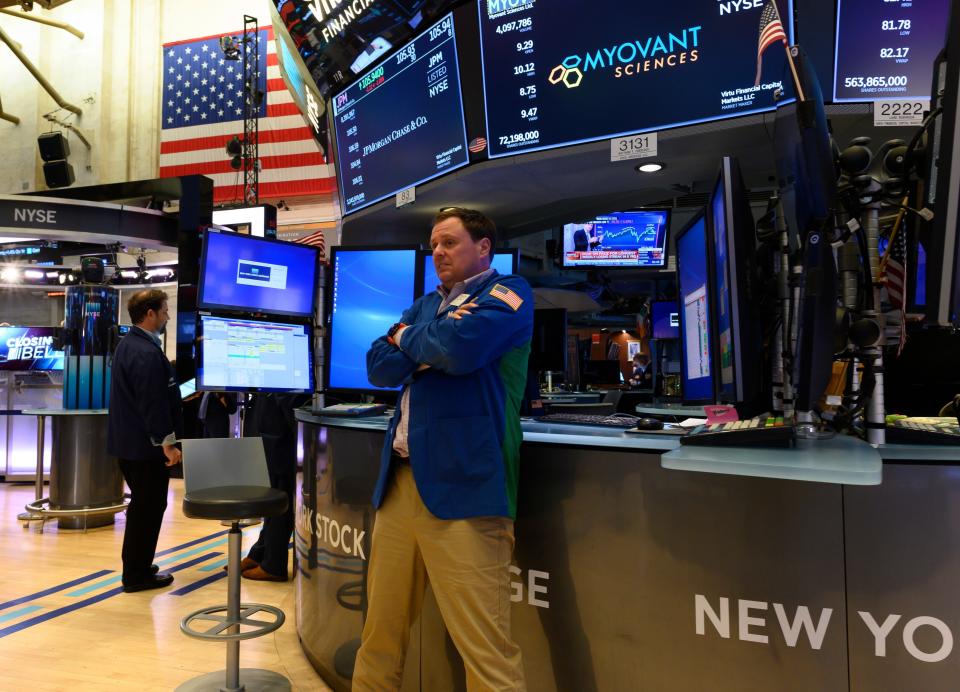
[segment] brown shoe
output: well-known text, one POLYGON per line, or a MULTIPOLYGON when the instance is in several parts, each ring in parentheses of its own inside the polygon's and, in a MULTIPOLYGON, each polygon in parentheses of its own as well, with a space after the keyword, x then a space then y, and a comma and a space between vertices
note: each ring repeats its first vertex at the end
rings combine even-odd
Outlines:
POLYGON ((242 572, 242 577, 246 579, 265 581, 269 581, 284 582, 288 580, 286 576, 275 575, 267 572, 258 565, 242 572))
MULTIPOLYGON (((252 568, 260 566, 258 562, 249 557, 243 557, 240 563, 240 569, 241 573, 252 568)), ((223 568, 224 571, 228 571, 228 565, 224 565, 223 568)))

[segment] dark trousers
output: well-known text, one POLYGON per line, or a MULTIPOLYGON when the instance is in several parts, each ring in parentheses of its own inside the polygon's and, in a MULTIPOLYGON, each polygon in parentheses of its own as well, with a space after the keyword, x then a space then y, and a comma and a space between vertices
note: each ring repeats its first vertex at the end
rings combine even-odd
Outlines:
POLYGON ((166 505, 169 481, 169 469, 161 460, 130 460, 120 459, 119 464, 126 483, 130 489, 131 498, 126 513, 126 523, 122 550, 123 572, 123 583, 143 582, 149 578, 166 505))
POLYGON ((295 468, 293 473, 269 473, 271 487, 285 492, 288 497, 288 509, 283 515, 265 518, 258 539, 248 553, 248 557, 258 562, 263 570, 273 575, 288 577, 288 548, 294 525, 294 497, 296 481, 295 468))

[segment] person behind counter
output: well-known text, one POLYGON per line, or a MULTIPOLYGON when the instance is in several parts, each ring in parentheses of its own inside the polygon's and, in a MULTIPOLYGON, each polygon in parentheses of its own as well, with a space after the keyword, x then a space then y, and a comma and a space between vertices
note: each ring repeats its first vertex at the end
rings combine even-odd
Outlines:
POLYGON ((176 441, 183 433, 183 423, 181 397, 173 368, 163 352, 159 335, 163 333, 169 317, 166 293, 157 288, 136 292, 129 300, 128 311, 134 327, 121 339, 113 358, 108 423, 108 453, 118 458, 123 477, 130 489, 122 551, 122 583, 125 593, 165 587, 173 582, 172 574, 158 572, 152 563, 167 502, 170 467, 180 463, 182 455, 176 441))
POLYGON ((519 447, 522 437, 518 412, 524 389, 533 322, 533 296, 528 283, 519 276, 502 276, 489 266, 497 232, 493 222, 475 211, 450 207, 436 216, 430 239, 434 263, 442 287, 416 301, 386 335, 376 340, 366 355, 369 381, 379 387, 404 386, 386 437, 373 503, 378 510, 373 532, 368 581, 368 609, 353 678, 353 691, 400 689, 411 623, 418 617, 427 581, 431 584, 444 622, 465 664, 468 690, 525 690, 520 648, 511 638, 509 568, 514 543, 519 447))
POLYGON ((310 400, 308 395, 266 393, 255 395, 252 408, 245 421, 244 432, 246 436, 262 436, 271 487, 286 492, 288 499, 287 511, 282 515, 264 518, 258 539, 241 562, 241 576, 247 579, 263 581, 284 581, 288 579, 289 544, 294 526, 295 492, 297 468, 297 424, 294 417, 294 409, 310 400))
POLYGON ((638 352, 633 357, 633 371, 629 381, 632 388, 645 389, 653 388, 653 375, 649 357, 647 354, 638 352))

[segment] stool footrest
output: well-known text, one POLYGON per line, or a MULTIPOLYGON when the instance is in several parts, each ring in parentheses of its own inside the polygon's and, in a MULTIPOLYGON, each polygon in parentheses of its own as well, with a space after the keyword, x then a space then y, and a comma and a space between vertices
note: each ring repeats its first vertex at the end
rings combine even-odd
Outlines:
POLYGON ((264 604, 244 603, 240 605, 240 617, 232 620, 228 614, 228 605, 209 607, 192 612, 181 620, 180 627, 181 631, 188 636, 209 641, 237 641, 254 638, 268 634, 278 629, 285 623, 285 613, 278 608, 264 604), (273 621, 269 621, 253 618, 258 612, 273 616, 273 621), (203 623, 208 625, 204 632, 193 628, 190 625, 199 625, 203 623), (253 628, 247 631, 239 631, 242 627, 253 628))

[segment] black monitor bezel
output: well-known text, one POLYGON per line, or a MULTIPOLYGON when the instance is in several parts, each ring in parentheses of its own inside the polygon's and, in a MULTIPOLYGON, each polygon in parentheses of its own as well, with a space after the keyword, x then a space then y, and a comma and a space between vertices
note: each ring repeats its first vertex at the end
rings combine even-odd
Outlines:
POLYGON ((684 385, 685 379, 684 374, 687 370, 686 351, 682 343, 685 330, 684 308, 681 304, 682 295, 680 281, 680 260, 679 255, 680 239, 689 232, 698 221, 702 220, 704 224, 704 251, 706 259, 707 287, 708 287, 707 308, 710 319, 714 318, 712 289, 713 277, 713 258, 710 249, 709 235, 710 229, 707 220, 707 209, 703 208, 697 211, 678 233, 674 236, 674 243, 677 250, 677 285, 680 326, 680 351, 681 371, 680 375, 681 387, 681 402, 685 405, 708 405, 715 404, 717 400, 717 387, 718 383, 716 351, 712 337, 710 341, 711 356, 710 363, 710 373, 713 396, 706 398, 695 399, 688 396, 687 389, 684 385))
POLYGON ((196 378, 196 392, 203 392, 211 391, 216 392, 285 393, 302 393, 313 394, 316 388, 314 341, 315 337, 315 328, 310 320, 293 320, 283 321, 272 319, 251 318, 246 316, 226 314, 217 314, 206 311, 198 312, 196 326, 197 340, 196 357, 197 361, 196 378), (248 322, 292 326, 301 326, 305 328, 309 339, 308 357, 309 361, 309 389, 297 389, 258 387, 212 387, 204 385, 202 379, 204 363, 204 331, 203 322, 205 317, 248 322))
POLYGON ((642 208, 631 208, 594 214, 592 219, 585 219, 581 221, 572 221, 562 224, 560 228, 561 236, 560 260, 559 268, 564 271, 585 271, 598 270, 603 271, 607 270, 616 271, 634 271, 648 273, 660 273, 668 270, 670 253, 670 231, 673 213, 673 209, 664 207, 644 207, 642 208), (563 239, 564 227, 571 224, 595 222, 597 215, 611 215, 637 212, 666 213, 663 262, 662 266, 616 265, 612 266, 600 265, 567 265, 563 245, 563 239))
MULTIPOLYGON (((420 244, 392 244, 388 245, 349 245, 333 247, 330 252, 330 270, 327 274, 327 282, 325 286, 324 329, 323 340, 324 352, 323 391, 338 399, 342 395, 370 395, 389 402, 395 401, 402 388, 395 389, 334 387, 330 386, 330 370, 332 363, 333 309, 333 286, 336 273, 336 257, 343 252, 376 251, 390 251, 405 250, 419 253, 422 249, 420 244)), ((417 278, 416 273, 419 266, 417 254, 415 254, 414 267, 414 293, 416 289, 417 278)), ((411 305, 418 298, 411 296, 411 305)))
MULTIPOLYGON (((424 276, 426 263, 432 255, 432 250, 428 249, 423 249, 422 246, 417 255, 417 274, 415 278, 414 290, 415 298, 418 298, 426 294, 426 287, 424 284, 424 276)), ((512 255, 512 274, 517 274, 519 263, 519 248, 494 248, 493 255, 508 254, 512 255)))
POLYGON ((215 311, 237 315, 260 315, 269 317, 312 318, 316 309, 319 282, 318 280, 320 256, 318 247, 275 239, 236 233, 231 231, 224 231, 214 228, 208 228, 203 231, 200 265, 199 283, 197 293, 197 307, 201 310, 215 311), (209 233, 231 235, 248 240, 270 244, 280 244, 314 251, 314 274, 312 283, 311 308, 309 312, 272 310, 266 311, 251 307, 242 307, 203 301, 206 284, 208 243, 209 233))

